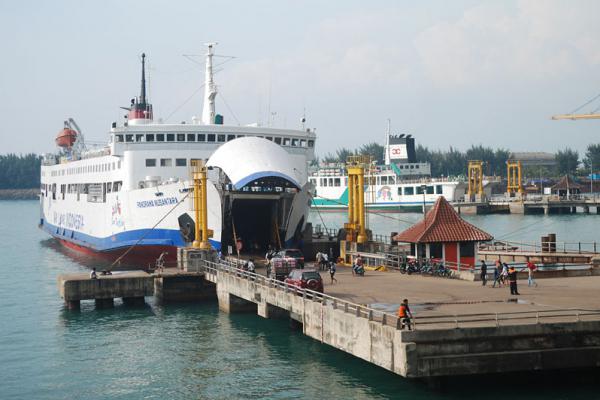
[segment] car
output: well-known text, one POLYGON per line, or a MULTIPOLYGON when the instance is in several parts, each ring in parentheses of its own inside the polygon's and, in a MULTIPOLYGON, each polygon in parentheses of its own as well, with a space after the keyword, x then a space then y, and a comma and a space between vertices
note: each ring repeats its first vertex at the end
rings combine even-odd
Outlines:
POLYGON ((307 289, 323 293, 323 282, 322 278, 317 270, 313 269, 300 270, 296 269, 292 270, 284 282, 292 286, 303 289, 307 289))
POLYGON ((292 258, 296 260, 296 264, 298 268, 304 268, 304 256, 301 250, 297 249, 285 249, 281 250, 275 254, 274 258, 292 258))

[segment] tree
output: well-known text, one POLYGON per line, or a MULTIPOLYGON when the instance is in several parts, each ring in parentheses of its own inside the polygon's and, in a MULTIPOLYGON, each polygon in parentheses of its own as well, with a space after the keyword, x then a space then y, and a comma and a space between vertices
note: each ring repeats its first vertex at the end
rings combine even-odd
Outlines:
POLYGON ((445 155, 445 163, 446 171, 445 175, 450 176, 465 175, 467 168, 467 164, 466 155, 459 150, 452 147, 450 147, 449 151, 445 155))
POLYGON ((338 161, 337 157, 334 155, 330 153, 327 153, 322 159, 323 162, 328 164, 331 163, 337 163, 338 161))
POLYGON ((594 170, 600 170, 600 143, 598 144, 592 144, 588 145, 584 160, 585 169, 588 171, 593 167, 594 170))
POLYGON ((342 149, 338 149, 336 152, 337 161, 341 163, 346 163, 348 157, 354 153, 354 152, 349 149, 345 148, 340 148, 342 149))
POLYGON ((384 146, 381 145, 375 142, 372 142, 361 146, 358 150, 358 154, 370 156, 372 160, 377 161, 377 164, 383 164, 385 160, 384 159, 384 146))
POLYGON ((505 177, 507 172, 506 162, 510 156, 510 151, 507 149, 497 149, 494 153, 494 165, 492 169, 492 174, 498 176, 505 177))
POLYGON ((35 188, 40 186, 40 169, 41 159, 38 155, 32 154, 20 155, 12 154, 0 155, 0 189, 14 189, 35 188))
POLYGON ((579 165, 579 156, 578 152, 569 148, 564 149, 566 150, 560 150, 556 153, 555 158, 557 163, 558 175, 573 174, 576 172, 579 165))

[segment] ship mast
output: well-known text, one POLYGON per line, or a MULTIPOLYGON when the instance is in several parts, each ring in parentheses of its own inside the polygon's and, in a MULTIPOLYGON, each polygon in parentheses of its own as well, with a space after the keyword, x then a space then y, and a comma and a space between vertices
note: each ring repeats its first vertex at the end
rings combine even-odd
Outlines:
POLYGON ((145 53, 142 53, 141 57, 142 61, 141 82, 140 96, 131 100, 130 107, 120 107, 129 111, 127 118, 129 125, 139 125, 152 123, 153 115, 152 105, 147 102, 145 70, 145 53))
POLYGON ((146 105, 146 90, 145 69, 145 53, 142 53, 141 58, 142 56, 142 62, 141 83, 141 91, 139 101, 139 103, 146 105))
POLYGON ((213 79, 213 65, 212 61, 213 55, 213 47, 218 43, 214 42, 215 43, 206 43, 208 50, 206 56, 205 85, 205 91, 202 118, 202 122, 207 125, 211 125, 215 123, 215 98, 217 94, 217 89, 213 79))
POLYGON ((389 148, 390 146, 389 139, 391 131, 391 119, 387 118, 387 126, 385 138, 385 148, 384 153, 385 151, 384 157, 384 161, 385 165, 389 165, 390 163, 390 157, 389 148))

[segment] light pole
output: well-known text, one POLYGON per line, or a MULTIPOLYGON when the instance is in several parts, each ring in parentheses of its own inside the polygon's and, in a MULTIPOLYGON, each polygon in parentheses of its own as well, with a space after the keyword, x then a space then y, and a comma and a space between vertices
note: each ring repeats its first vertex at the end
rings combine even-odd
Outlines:
POLYGON ((428 185, 422 184, 420 187, 421 190, 423 195, 423 213, 425 219, 426 209, 426 199, 425 197, 427 186, 428 185))
POLYGON ((593 162, 590 156, 590 198, 593 198, 593 182, 594 178, 593 169, 593 162))

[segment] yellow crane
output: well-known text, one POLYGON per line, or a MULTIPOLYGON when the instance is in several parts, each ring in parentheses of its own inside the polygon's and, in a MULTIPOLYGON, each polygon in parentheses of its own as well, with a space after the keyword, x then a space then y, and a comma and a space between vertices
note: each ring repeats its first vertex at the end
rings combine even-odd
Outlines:
POLYGON ((566 120, 568 119, 572 120, 595 119, 600 119, 600 113, 596 112, 600 110, 600 106, 589 113, 577 114, 578 111, 600 98, 600 94, 598 94, 568 114, 561 114, 552 116, 551 120, 566 120))
POLYGON ((564 120, 568 119, 572 120, 589 119, 600 119, 600 113, 592 113, 588 114, 561 114, 552 116, 552 120, 564 120))

